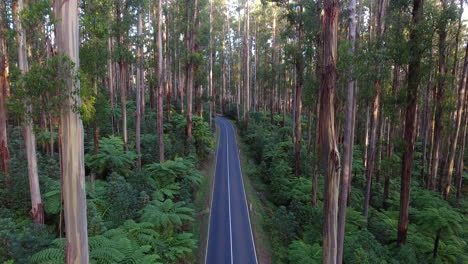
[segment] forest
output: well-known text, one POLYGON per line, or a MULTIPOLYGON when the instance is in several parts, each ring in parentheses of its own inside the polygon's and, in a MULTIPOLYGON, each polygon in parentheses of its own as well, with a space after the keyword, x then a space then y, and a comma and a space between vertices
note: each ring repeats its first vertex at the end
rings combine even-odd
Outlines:
POLYGON ((468 18, 468 0, 0 0, 0 264, 177 263, 247 264, 233 246, 236 235, 247 231, 252 241, 237 242, 253 246, 253 263, 298 264, 414 264, 468 263, 468 146, 468 18), (222 237, 217 214, 229 211, 229 237, 222 237), (248 229, 238 229, 238 217, 247 221, 248 229), (231 262, 211 260, 226 253, 231 262), (245 206, 246 213, 236 215, 236 205, 245 206), (210 242, 218 236, 231 246, 210 242), (227 180, 227 192, 216 188, 227 180), (228 205, 219 199, 219 195, 227 195, 228 205))

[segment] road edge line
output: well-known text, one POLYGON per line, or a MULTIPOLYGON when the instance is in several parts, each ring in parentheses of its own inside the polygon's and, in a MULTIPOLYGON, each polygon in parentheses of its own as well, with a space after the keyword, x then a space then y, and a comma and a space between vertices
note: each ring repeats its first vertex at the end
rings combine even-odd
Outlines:
MULTIPOLYGON (((209 218, 207 236, 207 240, 205 252, 205 259, 204 263, 206 264, 207 262, 207 256, 209 244, 210 235, 211 221, 211 216, 213 200, 214 190, 215 185, 216 177, 217 166, 219 149, 220 147, 221 133, 220 134, 219 132, 217 146, 216 151, 215 166, 213 178, 212 189, 211 188, 210 209, 209 218)), ((220 133, 221 131, 221 129, 220 128, 220 133)), ((217 126, 220 127, 220 125, 217 126)))
POLYGON ((237 143, 237 136, 236 131, 234 128, 234 127, 231 122, 228 121, 233 130, 235 142, 238 149, 238 154, 237 152, 238 158, 238 164, 241 174, 242 189, 244 194, 244 199, 248 216, 248 218, 250 229, 251 238, 253 243, 255 259, 255 263, 258 264, 258 257, 257 257, 255 241, 253 234, 252 226, 250 218, 250 214, 249 207, 247 200, 244 182, 243 179, 243 174, 242 167, 240 161, 240 157, 239 153, 240 151, 239 147, 237 143))

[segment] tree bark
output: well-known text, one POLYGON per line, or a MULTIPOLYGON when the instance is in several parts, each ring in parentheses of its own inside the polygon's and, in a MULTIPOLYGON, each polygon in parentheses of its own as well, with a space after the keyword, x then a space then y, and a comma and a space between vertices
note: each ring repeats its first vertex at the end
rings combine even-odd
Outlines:
MULTIPOLYGON (((213 98, 213 52, 214 54, 213 47, 213 0, 210 0, 209 23, 210 23, 209 34, 209 74, 208 78, 209 78, 208 82, 209 88, 208 87, 209 93, 209 122, 210 128, 212 128, 213 106, 214 102, 216 102, 215 98, 213 98)), ((223 75, 224 77, 224 72, 223 75)))
MULTIPOLYGON (((366 180, 366 189, 364 203, 364 210, 363 214, 366 222, 368 218, 369 203, 370 204, 372 188, 372 180, 374 172, 376 152, 377 145, 379 140, 378 133, 380 115, 381 84, 380 70, 381 72, 380 66, 377 67, 378 74, 377 78, 374 82, 375 94, 373 101, 371 110, 370 127, 370 139, 367 153, 366 180)), ((377 49, 380 49, 382 44, 381 36, 383 32, 384 26, 384 21, 386 6, 387 5, 386 0, 379 0, 377 7, 377 14, 376 21, 375 34, 377 45, 377 49)))
MULTIPOLYGON (((464 155, 465 151, 466 139, 468 124, 468 105, 465 106, 464 116, 464 120, 463 131, 461 140, 462 140, 460 147, 460 150, 458 156, 456 175, 456 185, 457 191, 456 198, 458 199, 461 197, 462 193, 462 183, 463 177, 462 177, 464 165, 464 155)), ((465 102, 468 101, 468 93, 465 92, 465 102)))
MULTIPOLYGON (((302 115, 302 99, 303 81, 304 63, 302 45, 302 41, 303 29, 302 21, 299 21, 299 23, 297 26, 297 34, 298 38, 297 40, 298 48, 298 52, 295 59, 296 61, 295 65, 296 69, 296 79, 295 104, 295 119, 294 117, 295 125, 294 141, 295 155, 295 176, 300 176, 300 157, 301 153, 302 141, 302 123, 301 119, 302 115)), ((300 12, 301 14, 303 10, 302 5, 299 6, 300 12)))
POLYGON ((411 176, 414 157, 414 146, 416 134, 417 99, 418 89, 421 79, 421 60, 423 52, 420 46, 420 41, 422 41, 420 30, 418 28, 419 24, 423 18, 423 8, 424 0, 413 0, 412 27, 410 37, 410 54, 412 54, 410 58, 408 74, 408 83, 405 122, 404 137, 405 145, 402 162, 401 186, 400 193, 400 210, 398 226, 398 245, 405 244, 406 242, 409 218, 408 220, 408 214, 410 199, 411 176))
POLYGON ((245 88, 244 117, 246 129, 248 127, 250 119, 250 10, 249 1, 246 1, 246 21, 245 44, 245 63, 244 90, 245 88))
MULTIPOLYGON (((31 116, 33 111, 31 105, 26 105, 26 113, 24 116, 24 133, 26 152, 28 167, 28 174, 30 189, 31 202, 32 206, 30 214, 36 224, 44 224, 44 214, 40 191, 38 171, 36 147, 36 140, 33 129, 33 121, 31 116)), ((19 19, 20 12, 24 9, 24 0, 17 0, 17 4, 15 18, 18 34, 17 38, 18 46, 18 64, 22 74, 26 74, 29 70, 28 60, 26 51, 27 49, 26 33, 20 20, 19 19)))
POLYGON ((336 67, 338 32, 338 20, 340 8, 338 0, 325 0, 322 15, 323 49, 322 63, 323 67, 321 72, 320 103, 319 141, 322 149, 322 156, 326 170, 323 214, 324 218, 323 231, 322 262, 328 264, 337 264, 337 235, 338 213, 338 202, 340 171, 340 158, 335 130, 335 111, 334 106, 336 90, 336 78, 337 71, 336 67))
MULTIPOLYGON (((338 222, 337 249, 337 263, 343 263, 343 254, 347 204, 350 181, 350 176, 352 172, 353 149, 354 143, 354 125, 355 121, 354 116, 355 94, 355 86, 356 84, 353 70, 351 67, 350 74, 347 86, 346 118, 346 126, 344 140, 344 149, 343 172, 341 179, 341 184, 339 202, 338 222)), ((348 39, 351 45, 350 50, 351 55, 354 55, 355 51, 356 29, 356 0, 351 0, 349 4, 349 28, 348 39)))
POLYGON ((135 149, 138 156, 137 161, 137 169, 141 169, 141 93, 143 81, 142 78, 143 64, 143 60, 142 55, 143 57, 142 38, 142 29, 143 25, 142 16, 142 7, 138 5, 138 12, 137 35, 138 39, 137 48, 137 59, 136 94, 136 106, 135 129, 135 149))
MULTIPOLYGON (((435 117, 434 136, 434 144, 432 156, 432 165, 431 176, 429 186, 429 190, 435 190, 436 186, 436 181, 439 167, 440 151, 440 141, 444 139, 442 137, 444 129, 442 120, 443 116, 443 111, 442 106, 444 94, 446 77, 447 72, 446 61, 446 54, 447 22, 447 18, 443 18, 440 22, 438 26, 437 32, 439 36, 438 47, 439 51, 438 66, 438 74, 440 75, 438 78, 437 86, 435 87, 434 94, 436 109, 435 117)), ((447 6, 446 0, 441 0, 442 12, 446 12, 447 6)))
POLYGON ((157 38, 158 60, 158 84, 157 107, 157 125, 159 145, 159 159, 161 163, 165 161, 164 152, 164 140, 163 117, 163 110, 164 88, 164 83, 165 79, 163 65, 163 61, 162 32, 162 0, 158 0, 158 29, 157 38))
MULTIPOLYGON (((8 78, 9 76, 9 66, 8 51, 6 39, 6 31, 5 24, 3 20, 3 16, 0 16, 0 171, 4 173, 6 178, 6 189, 9 190, 9 180, 8 174, 10 170, 10 155, 8 147, 7 122, 6 105, 6 100, 8 96, 10 87, 9 86, 8 78)), ((0 4, 0 9, 5 9, 6 2, 2 1, 0 4)))
MULTIPOLYGON (((84 137, 82 120, 77 112, 72 109, 75 106, 81 106, 81 99, 78 92, 80 85, 79 81, 71 77, 67 77, 67 93, 71 95, 65 99, 63 108, 61 110, 61 130, 63 133, 62 143, 63 171, 63 182, 62 193, 64 201, 66 236, 66 264, 85 264, 89 263, 86 204, 84 157, 84 137)), ((78 0, 57 0, 55 3, 56 32, 57 32, 56 38, 59 53, 67 56, 74 62, 74 68, 70 69, 73 75, 78 74, 79 62, 79 33, 78 0)))
MULTIPOLYGON (((191 17, 191 29, 189 24, 187 27, 186 38, 187 48, 190 57, 188 61, 186 75, 186 82, 187 104, 187 111, 186 115, 187 123, 187 137, 190 145, 192 142, 192 119, 193 97, 194 82, 195 62, 193 61, 193 57, 197 51, 196 39, 197 37, 196 35, 198 27, 198 0, 193 0, 193 6, 188 0, 187 5, 193 7, 193 13, 191 17)), ((190 18, 189 12, 187 18, 190 18)))

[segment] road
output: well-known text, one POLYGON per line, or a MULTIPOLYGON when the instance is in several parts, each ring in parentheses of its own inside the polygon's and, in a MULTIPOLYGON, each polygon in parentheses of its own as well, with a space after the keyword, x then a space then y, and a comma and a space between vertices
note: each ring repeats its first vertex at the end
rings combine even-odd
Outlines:
POLYGON ((207 250, 205 264, 257 264, 257 259, 255 247, 255 243, 253 238, 248 207, 244 187, 234 128, 230 122, 225 119, 217 117, 216 121, 220 132, 218 145, 216 155, 216 164, 211 206, 208 234, 207 250))

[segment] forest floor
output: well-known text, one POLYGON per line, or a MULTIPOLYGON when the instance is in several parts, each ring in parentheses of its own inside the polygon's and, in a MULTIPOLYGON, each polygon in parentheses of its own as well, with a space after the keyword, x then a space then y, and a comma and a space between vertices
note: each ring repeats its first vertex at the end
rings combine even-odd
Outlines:
POLYGON ((248 172, 249 157, 247 154, 247 147, 243 142, 236 125, 236 139, 239 149, 239 154, 242 171, 242 175, 244 182, 244 186, 250 211, 251 222, 255 243, 258 260, 260 264, 268 264, 272 262, 271 246, 270 237, 265 228, 265 222, 268 218, 268 215, 266 211, 267 206, 262 203, 261 198, 262 193, 257 191, 255 187, 255 179, 251 178, 248 172))
POLYGON ((210 204, 212 193, 214 174, 215 170, 216 152, 219 141, 219 132, 217 126, 214 134, 215 140, 215 150, 208 159, 207 159, 199 164, 203 180, 198 189, 194 195, 194 203, 196 218, 195 216, 194 231, 194 236, 198 243, 198 247, 196 257, 196 263, 205 263, 209 220, 210 214, 210 204))

